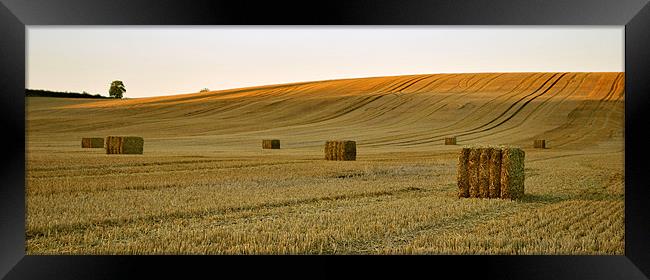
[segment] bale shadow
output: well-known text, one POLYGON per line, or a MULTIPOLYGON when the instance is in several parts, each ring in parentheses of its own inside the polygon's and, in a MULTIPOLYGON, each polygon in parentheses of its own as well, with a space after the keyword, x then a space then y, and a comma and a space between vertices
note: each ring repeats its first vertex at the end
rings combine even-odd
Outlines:
POLYGON ((598 201, 615 201, 624 200, 624 194, 608 193, 602 193, 596 192, 584 191, 574 197, 576 198, 575 199, 585 200, 598 201))
POLYGON ((526 203, 554 203, 564 201, 569 199, 570 198, 566 196, 562 196, 551 194, 524 194, 524 196, 518 200, 521 202, 526 203))
POLYGON ((345 179, 350 178, 361 177, 367 175, 364 173, 343 173, 345 174, 336 175, 331 178, 345 179))
POLYGON ((538 168, 527 168, 529 167, 525 168, 524 167, 525 177, 528 178, 540 175, 540 169, 538 168))

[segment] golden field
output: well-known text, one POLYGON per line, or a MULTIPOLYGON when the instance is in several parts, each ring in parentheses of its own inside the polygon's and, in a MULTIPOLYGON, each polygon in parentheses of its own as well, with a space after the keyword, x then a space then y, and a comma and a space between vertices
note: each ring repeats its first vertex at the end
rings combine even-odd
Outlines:
POLYGON ((624 255, 624 73, 504 73, 415 75, 308 82, 148 98, 112 100, 30 97, 26 98, 26 148, 27 254, 613 254, 624 255), (518 200, 457 198, 456 167, 460 146, 475 144, 504 144, 520 146, 525 152, 525 198, 518 200), (103 137, 111 135, 144 136, 144 155, 107 155, 103 149, 81 149, 81 137, 103 137), (325 140, 354 140, 357 144, 357 161, 324 161, 325 140), (281 139, 281 150, 261 150, 261 139, 281 139), (548 149, 533 149, 533 140, 546 138, 548 149), (444 145, 444 137, 457 136, 458 145, 444 145))

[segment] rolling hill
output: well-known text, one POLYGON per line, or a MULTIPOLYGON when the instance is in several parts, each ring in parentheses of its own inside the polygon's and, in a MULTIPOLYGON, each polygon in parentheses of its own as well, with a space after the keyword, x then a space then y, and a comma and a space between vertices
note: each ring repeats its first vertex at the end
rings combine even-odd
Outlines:
POLYGON ((458 136, 459 144, 483 143, 529 145, 535 139, 547 139, 551 147, 577 150, 606 145, 609 140, 622 137, 624 110, 624 73, 482 73, 478 74, 441 74, 383 77, 307 82, 128 100, 53 100, 49 98, 27 98, 27 134, 30 141, 76 141, 85 135, 133 134, 142 136, 156 143, 163 140, 179 149, 189 145, 217 145, 223 149, 255 145, 263 138, 283 138, 283 148, 317 148, 327 139, 353 139, 361 148, 394 150, 439 148, 445 136, 458 136), (188 142, 186 137, 192 137, 194 141, 188 142))

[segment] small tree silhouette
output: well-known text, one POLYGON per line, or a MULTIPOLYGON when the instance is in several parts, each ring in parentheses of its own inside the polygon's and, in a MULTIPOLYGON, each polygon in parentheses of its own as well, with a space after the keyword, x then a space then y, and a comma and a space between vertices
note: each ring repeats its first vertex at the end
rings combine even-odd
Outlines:
POLYGON ((201 92, 207 92, 211 91, 207 88, 204 88, 199 91, 201 92))
POLYGON ((125 87, 122 81, 117 80, 112 82, 109 91, 109 96, 110 96, 114 98, 121 98, 123 97, 123 93, 127 91, 126 90, 125 87))

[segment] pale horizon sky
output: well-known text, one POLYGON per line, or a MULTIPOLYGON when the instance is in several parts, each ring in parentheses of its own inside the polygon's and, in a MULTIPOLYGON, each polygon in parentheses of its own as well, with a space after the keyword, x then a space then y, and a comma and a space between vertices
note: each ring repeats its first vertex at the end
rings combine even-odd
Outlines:
POLYGON ((179 94, 197 92, 204 87, 214 90, 308 81, 418 74, 500 72, 624 72, 624 26, 432 26, 324 27, 256 26, 246 27, 170 26, 133 27, 107 26, 27 26, 26 88, 58 91, 83 92, 107 96, 110 83, 114 80, 123 80, 127 91, 123 96, 131 98, 179 94))

